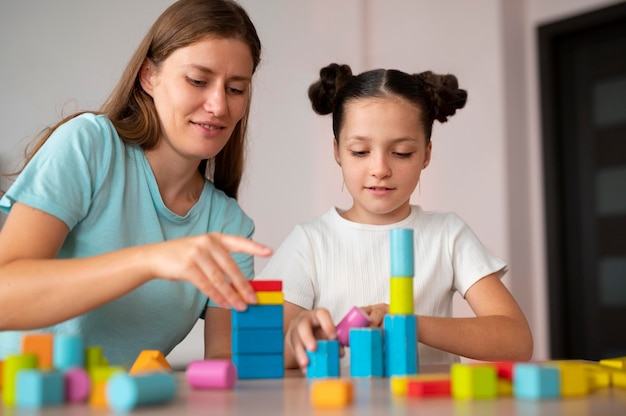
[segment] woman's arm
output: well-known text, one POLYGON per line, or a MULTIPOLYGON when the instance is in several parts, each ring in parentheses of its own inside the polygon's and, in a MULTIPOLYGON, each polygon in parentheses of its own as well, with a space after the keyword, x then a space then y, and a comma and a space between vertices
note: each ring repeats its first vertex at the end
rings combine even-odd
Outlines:
POLYGON ((253 255, 269 255, 271 251, 266 247, 242 237, 214 233, 123 249, 94 257, 78 259, 55 259, 68 233, 66 225, 55 217, 44 212, 19 203, 15 203, 0 233, 0 330, 25 330, 49 326, 79 315, 126 294, 149 280, 157 277, 169 280, 185 280, 190 282, 221 306, 232 306, 240 310, 246 307, 241 297, 252 303, 256 302, 254 291, 232 258, 229 252, 243 252, 253 255), (239 293, 234 290, 224 276, 229 276, 239 293))
POLYGON ((476 282, 466 293, 466 299, 477 317, 469 318, 443 318, 423 316, 418 316, 418 340, 426 345, 475 360, 494 361, 523 361, 531 359, 533 348, 533 342, 532 335, 524 314, 509 291, 495 274, 491 274, 476 282))

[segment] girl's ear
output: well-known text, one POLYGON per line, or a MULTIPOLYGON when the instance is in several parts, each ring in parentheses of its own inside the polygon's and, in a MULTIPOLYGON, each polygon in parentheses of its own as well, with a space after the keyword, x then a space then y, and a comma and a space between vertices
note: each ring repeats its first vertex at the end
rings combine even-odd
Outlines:
POLYGON ((426 146, 425 155, 424 161, 422 169, 425 169, 429 164, 431 159, 432 145, 432 141, 429 141, 428 145, 426 146))
POLYGON ((338 140, 335 138, 333 138, 333 142, 334 154, 335 159, 338 165, 341 166, 340 155, 339 156, 338 140))
POLYGON ((147 94, 152 96, 152 93, 154 85, 154 75, 156 74, 156 70, 154 64, 150 59, 146 58, 143 63, 140 70, 139 76, 139 80, 141 85, 143 89, 147 94))

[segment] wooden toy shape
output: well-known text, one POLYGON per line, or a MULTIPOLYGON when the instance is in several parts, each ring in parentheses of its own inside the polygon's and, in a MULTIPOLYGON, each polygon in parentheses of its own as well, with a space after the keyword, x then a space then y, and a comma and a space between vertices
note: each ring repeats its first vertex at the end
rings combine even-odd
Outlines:
POLYGON ((390 277, 390 295, 389 314, 396 315, 409 315, 414 314, 414 302, 413 277, 390 277))
POLYGON ((19 370, 16 380, 16 405, 21 408, 39 408, 46 406, 61 405, 64 401, 64 390, 63 375, 58 371, 41 371, 37 369, 19 370))
POLYGON ((307 351, 309 363, 306 369, 306 374, 307 378, 328 378, 339 377, 340 373, 340 369, 339 340, 317 340, 317 351, 307 351))
POLYGON ((582 364, 573 362, 561 362, 548 365, 558 368, 560 375, 560 393, 561 397, 574 397, 585 396, 589 394, 589 384, 587 371, 582 364))
POLYGON ((616 387, 624 389, 626 389, 626 371, 618 370, 611 372, 611 384, 616 387))
POLYGON ((384 318, 384 367, 385 375, 390 376, 395 376, 412 375, 417 374, 419 367, 417 345, 417 323, 415 315, 386 315, 384 318))
POLYGON ((599 361, 599 364, 605 366, 621 370, 626 370, 626 357, 617 357, 615 358, 603 359, 599 361))
POLYGON ((234 364, 237 370, 238 379, 250 379, 273 378, 280 378, 284 377, 284 359, 283 354, 235 354, 232 358, 234 364))
POLYGON ((257 295, 258 305, 280 305, 284 304, 284 297, 282 292, 277 291, 271 292, 273 291, 257 291, 256 294, 257 295))
POLYGON ((141 374, 134 376, 124 373, 119 373, 112 376, 106 383, 106 400, 109 407, 116 411, 126 412, 141 406, 162 404, 173 400, 176 395, 177 387, 175 376, 169 372, 154 372, 141 374))
POLYGON ((486 364, 465 364, 457 363, 452 365, 451 370, 451 384, 453 397, 457 399, 492 399, 497 397, 497 371, 494 366, 486 364))
POLYGON ((513 379, 513 368, 516 362, 507 361, 503 362, 497 362, 489 363, 496 367, 497 373, 498 378, 510 381, 514 380, 513 379))
POLYGON ((172 371, 172 368, 161 351, 157 350, 142 350, 129 371, 129 374, 134 375, 144 372, 163 371, 172 371))
MULTIPOLYGON (((419 375, 397 376, 391 376, 389 379, 390 385, 390 389, 393 394, 399 396, 406 396, 408 392, 408 383, 413 380, 417 380, 421 379, 425 375, 417 374, 419 375)), ((448 373, 444 375, 449 376, 448 373)))
POLYGON ((189 364, 186 370, 186 378, 189 385, 195 389, 231 389, 235 386, 237 378, 237 371, 235 365, 229 360, 221 360, 215 359, 213 360, 205 360, 195 361, 189 364))
POLYGON ((361 308, 353 306, 339 323, 336 327, 337 338, 342 346, 350 346, 349 332, 351 328, 356 328, 367 327, 371 324, 371 320, 368 314, 361 308))
POLYGON ((500 397, 509 397, 513 395, 513 385, 512 381, 504 379, 498 378, 497 383, 497 395, 500 397))
POLYGON ((341 408, 353 403, 353 385, 349 380, 337 379, 329 379, 327 380, 317 380, 312 383, 310 394, 310 399, 313 406, 317 408, 341 408))
POLYGON ((83 340, 80 336, 75 335, 55 334, 53 342, 53 367, 58 370, 63 371, 73 367, 85 367, 85 352, 83 340))
POLYGON ((253 288, 257 292, 265 291, 276 292, 282 292, 282 280, 252 280, 249 282, 253 288))
POLYGON ((560 398, 560 374, 558 368, 529 363, 518 363, 514 365, 513 393, 516 398, 534 400, 560 398))
POLYGON ((390 253, 391 277, 410 277, 414 276, 414 246, 413 229, 392 229, 390 232, 390 253))
POLYGON ((350 373, 352 377, 384 377, 384 372, 383 362, 384 362, 382 328, 352 328, 350 331, 351 346, 350 357, 350 373))
POLYGON ((30 333, 24 335, 22 338, 22 343, 21 350, 23 354, 35 354, 38 359, 38 368, 45 370, 53 369, 53 333, 30 333))
POLYGON ((3 382, 3 361, 0 361, 0 391, 2 390, 3 382))
POLYGON ((283 328, 283 305, 249 305, 245 311, 237 311, 233 309, 231 313, 231 324, 233 329, 250 328, 283 328))
POLYGON ((416 379, 408 381, 407 388, 407 395, 413 397, 419 397, 423 398, 432 397, 451 397, 451 380, 449 375, 448 375, 437 378, 434 377, 430 378, 416 379))
POLYGON ((5 405, 10 406, 15 405, 16 399, 16 380, 18 372, 29 369, 37 369, 37 356, 33 354, 23 354, 21 355, 11 355, 7 356, 4 362, 2 376, 3 377, 2 400, 5 405))
POLYGON ((282 328, 244 328, 242 329, 233 329, 231 332, 231 348, 233 354, 282 354, 284 351, 284 340, 282 328))
POLYGON ((91 407, 104 409, 108 408, 106 393, 106 386, 109 379, 117 374, 126 374, 125 368, 121 367, 98 366, 93 368, 88 371, 92 386, 88 402, 91 407))
POLYGON ((85 350, 85 367, 89 373, 92 368, 99 367, 104 367, 108 366, 108 362, 104 355, 102 347, 98 346, 88 346, 85 350))
POLYGON ((80 367, 75 367, 65 371, 63 375, 64 381, 65 400, 69 403, 78 403, 85 402, 89 397, 91 389, 91 383, 89 375, 85 369, 80 367))

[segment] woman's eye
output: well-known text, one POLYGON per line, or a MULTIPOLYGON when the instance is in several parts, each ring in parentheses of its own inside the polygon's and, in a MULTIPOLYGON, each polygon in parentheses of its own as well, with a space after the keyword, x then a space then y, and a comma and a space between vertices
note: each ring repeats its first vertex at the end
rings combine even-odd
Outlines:
POLYGON ((188 82, 192 85, 194 86, 201 87, 205 85, 206 84, 204 81, 198 80, 188 77, 186 77, 187 81, 188 82))
POLYGON ((234 88, 232 87, 228 87, 227 89, 230 94, 236 95, 240 95, 244 93, 245 92, 241 89, 234 88))

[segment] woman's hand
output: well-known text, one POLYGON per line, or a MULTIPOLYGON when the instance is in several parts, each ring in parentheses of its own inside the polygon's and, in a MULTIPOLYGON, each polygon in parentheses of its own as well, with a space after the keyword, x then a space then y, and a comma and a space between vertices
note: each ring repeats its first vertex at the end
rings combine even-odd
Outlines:
POLYGON ((266 257, 272 253, 270 248, 243 237, 216 233, 209 233, 196 236, 172 240, 147 246, 148 258, 152 259, 152 272, 154 276, 169 280, 186 280, 193 284, 217 304, 223 307, 233 307, 237 310, 245 310, 248 302, 253 304, 257 302, 256 294, 230 254, 234 252, 266 257))

